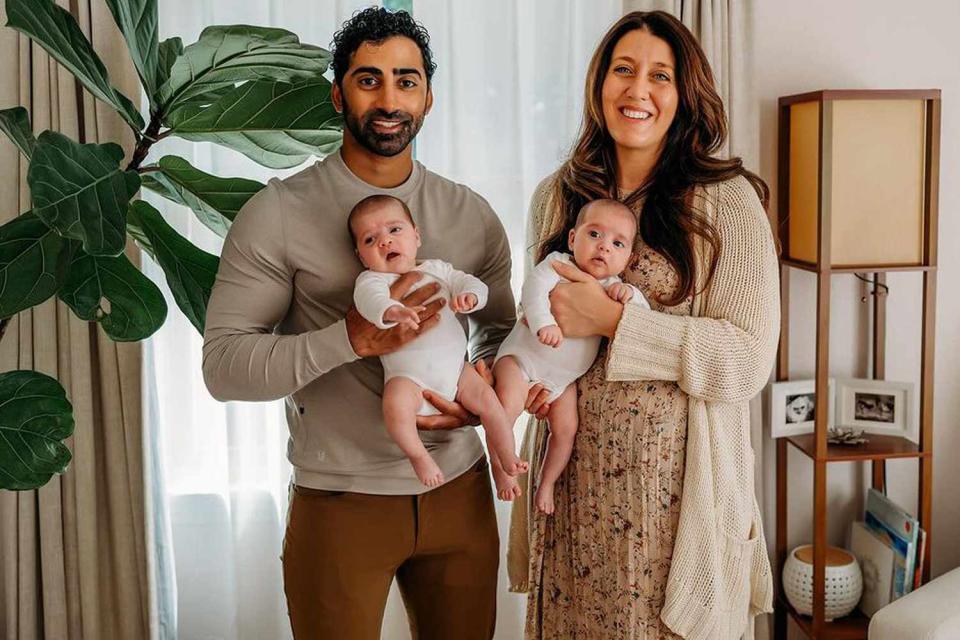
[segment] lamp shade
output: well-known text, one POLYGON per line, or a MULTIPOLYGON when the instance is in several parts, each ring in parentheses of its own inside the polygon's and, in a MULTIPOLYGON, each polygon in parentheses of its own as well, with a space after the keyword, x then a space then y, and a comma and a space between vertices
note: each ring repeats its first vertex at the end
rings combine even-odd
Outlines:
POLYGON ((927 264, 925 233, 931 209, 931 162, 935 162, 934 134, 939 135, 939 91, 823 91, 780 98, 780 193, 781 239, 786 260, 824 268, 883 267, 915 267, 927 264))

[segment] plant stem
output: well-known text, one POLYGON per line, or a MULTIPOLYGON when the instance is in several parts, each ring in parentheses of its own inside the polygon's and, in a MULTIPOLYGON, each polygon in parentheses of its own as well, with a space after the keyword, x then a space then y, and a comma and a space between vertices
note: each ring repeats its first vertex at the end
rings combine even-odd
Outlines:
POLYGON ((140 139, 135 149, 130 162, 127 167, 127 170, 137 170, 146 157, 152 144, 156 141, 161 125, 160 119, 158 115, 154 115, 143 135, 140 139))

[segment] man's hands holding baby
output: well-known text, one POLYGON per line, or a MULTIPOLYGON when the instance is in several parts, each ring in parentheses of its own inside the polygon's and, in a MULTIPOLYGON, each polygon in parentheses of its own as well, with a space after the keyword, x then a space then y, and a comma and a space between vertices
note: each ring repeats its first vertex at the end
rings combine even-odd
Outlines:
MULTIPOLYGON (((410 288, 423 274, 419 271, 411 271, 401 276, 390 288, 391 297, 402 302, 403 306, 411 310, 418 318, 415 328, 412 321, 405 322, 397 320, 400 324, 389 329, 381 330, 371 323, 365 320, 353 306, 349 309, 346 316, 346 329, 351 346, 356 354, 361 357, 378 356, 394 352, 402 346, 437 325, 440 319, 438 313, 447 301, 441 298, 429 303, 425 302, 437 294, 440 286, 436 283, 428 284, 407 295, 410 288)), ((396 304, 391 310, 401 306, 396 304)), ((405 314, 409 320, 411 314, 405 314)))

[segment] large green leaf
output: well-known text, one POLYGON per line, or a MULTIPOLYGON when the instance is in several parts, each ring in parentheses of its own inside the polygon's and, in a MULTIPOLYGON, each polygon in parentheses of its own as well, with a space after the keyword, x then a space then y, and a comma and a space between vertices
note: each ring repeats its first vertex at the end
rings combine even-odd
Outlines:
POLYGON ((203 333, 207 305, 216 276, 219 260, 216 256, 202 251, 169 226, 158 211, 145 201, 140 200, 133 203, 128 215, 132 223, 140 229, 148 239, 154 250, 155 258, 163 270, 172 294, 179 307, 199 332, 203 333))
MULTIPOLYGON (((178 36, 162 41, 159 46, 159 66, 158 81, 160 85, 164 84, 168 79, 172 67, 176 60, 184 52, 182 41, 178 36)), ((214 90, 197 95, 181 103, 181 109, 190 106, 203 106, 211 104, 233 89, 234 85, 230 84, 214 90)))
POLYGON ((158 66, 157 81, 160 87, 167 82, 172 67, 178 57, 182 54, 184 49, 181 37, 171 37, 159 43, 158 50, 158 66))
POLYGON ((64 389, 54 378, 35 371, 17 370, 0 374, 0 489, 25 490, 37 488, 49 481, 53 474, 64 472, 71 458, 71 453, 61 441, 73 434, 74 422, 71 403, 67 400, 64 389))
POLYGON ((40 135, 27 175, 36 214, 48 225, 64 236, 81 240, 86 253, 93 255, 119 255, 125 247, 125 227, 124 216, 130 200, 140 188, 140 179, 135 171, 122 171, 120 164, 124 157, 123 149, 117 144, 80 144, 56 132, 46 131, 40 135))
POLYGON ((31 159, 36 142, 29 119, 29 115, 26 109, 20 106, 0 111, 0 128, 20 150, 27 159, 31 159))
POLYGON ((81 30, 75 19, 69 12, 55 4, 52 0, 6 0, 7 25, 23 33, 42 47, 61 64, 74 74, 87 89, 97 97, 115 108, 132 127, 140 132, 144 127, 144 122, 137 109, 130 100, 111 85, 106 68, 81 30))
POLYGON ((237 25, 224 26, 219 25, 205 28, 197 42, 187 47, 173 65, 168 79, 160 90, 159 101, 165 114, 171 115, 192 98, 201 94, 251 80, 289 81, 318 78, 325 72, 331 58, 330 53, 319 47, 301 43, 296 34, 282 29, 237 25))
POLYGON ((157 0, 105 0, 127 43, 130 54, 151 104, 155 105, 155 99, 159 85, 159 45, 157 0))
POLYGON ((152 258, 156 261, 156 254, 151 243, 139 225, 132 222, 128 215, 126 226, 128 234, 135 240, 137 245, 152 258))
POLYGON ((45 301, 57 292, 64 275, 67 260, 66 243, 62 237, 51 229, 32 212, 27 212, 0 226, 0 318, 6 318, 45 301))
POLYGON ((250 82, 236 88, 214 104, 204 109, 183 109, 170 124, 174 134, 190 140, 215 142, 241 152, 260 164, 272 168, 288 168, 301 164, 312 155, 322 157, 336 150, 342 141, 342 117, 335 110, 330 99, 331 84, 325 78, 308 82, 295 84, 283 83, 250 82))
POLYGON ((185 159, 175 156, 164 156, 158 163, 160 171, 142 175, 143 185, 172 201, 192 209, 203 224, 222 237, 225 237, 227 230, 242 206, 256 193, 264 187, 263 183, 243 178, 222 178, 205 173, 189 164, 185 159))
POLYGON ((86 254, 78 248, 73 257, 66 280, 58 292, 58 296, 83 320, 99 322, 108 336, 115 341, 136 341, 149 337, 163 324, 167 313, 167 306, 162 293, 157 286, 134 266, 124 254, 114 257, 97 257, 86 254))

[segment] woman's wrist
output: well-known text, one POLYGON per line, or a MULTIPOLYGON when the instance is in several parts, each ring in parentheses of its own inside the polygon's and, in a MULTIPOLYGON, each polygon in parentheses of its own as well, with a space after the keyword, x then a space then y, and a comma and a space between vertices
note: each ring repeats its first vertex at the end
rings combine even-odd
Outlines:
POLYGON ((607 298, 608 302, 602 311, 601 316, 601 326, 600 335, 604 336, 612 340, 614 337, 623 313, 624 305, 617 301, 607 298))

